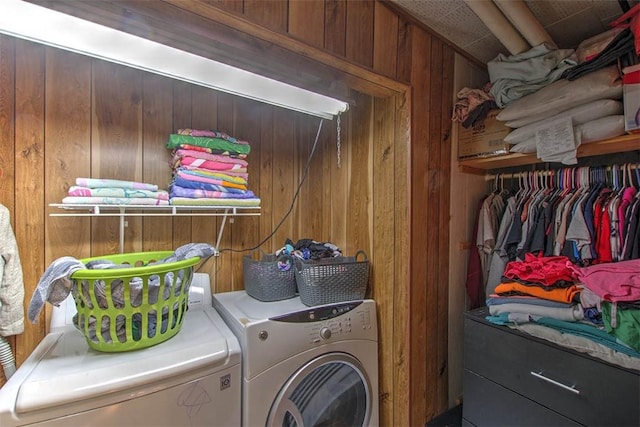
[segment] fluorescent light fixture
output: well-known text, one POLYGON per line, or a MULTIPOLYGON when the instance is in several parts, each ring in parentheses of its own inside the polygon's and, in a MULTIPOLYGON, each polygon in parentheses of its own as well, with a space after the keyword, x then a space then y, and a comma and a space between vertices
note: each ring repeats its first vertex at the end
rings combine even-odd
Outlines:
POLYGON ((20 0, 1 0, 0 33, 28 40, 154 73, 239 96, 312 115, 330 119, 348 109, 347 103, 190 53, 146 39, 20 0))

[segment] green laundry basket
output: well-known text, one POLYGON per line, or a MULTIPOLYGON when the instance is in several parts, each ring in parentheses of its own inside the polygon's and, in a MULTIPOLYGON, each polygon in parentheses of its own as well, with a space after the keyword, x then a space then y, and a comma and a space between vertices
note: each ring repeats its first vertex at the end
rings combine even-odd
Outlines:
POLYGON ((83 334, 90 348, 104 352, 121 352, 145 348, 165 341, 175 336, 180 331, 187 308, 189 290, 193 275, 193 268, 200 260, 199 256, 184 260, 153 265, 147 264, 166 258, 174 253, 170 251, 159 251, 121 254, 81 259, 84 264, 101 260, 110 261, 123 268, 95 269, 84 269, 76 271, 70 276, 73 284, 72 293, 78 314, 74 321, 76 326, 83 334))

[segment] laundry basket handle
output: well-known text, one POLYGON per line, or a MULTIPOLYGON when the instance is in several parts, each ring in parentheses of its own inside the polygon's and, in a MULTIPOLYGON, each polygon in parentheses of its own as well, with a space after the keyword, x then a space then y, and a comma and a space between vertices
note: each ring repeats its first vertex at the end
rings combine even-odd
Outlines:
POLYGON ((262 261, 267 254, 262 248, 255 248, 249 252, 248 257, 253 260, 257 260, 255 258, 256 254, 258 254, 258 258, 257 261, 262 261))
POLYGON ((368 260, 368 257, 365 251, 363 250, 358 250, 355 255, 354 258, 357 262, 358 258, 358 255, 362 254, 364 258, 363 262, 368 260))

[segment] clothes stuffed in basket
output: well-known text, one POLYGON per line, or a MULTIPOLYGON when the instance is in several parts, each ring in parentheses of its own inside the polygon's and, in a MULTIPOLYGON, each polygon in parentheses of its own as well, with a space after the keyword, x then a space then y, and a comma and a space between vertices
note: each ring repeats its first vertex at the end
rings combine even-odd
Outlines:
MULTIPOLYGON (((83 269, 103 269, 124 268, 131 267, 127 265, 117 265, 108 260, 94 260, 86 265, 74 257, 66 256, 57 259, 45 270, 32 296, 27 312, 28 319, 35 324, 46 301, 58 307, 72 292, 84 292, 88 301, 87 289, 79 290, 74 288, 71 276, 74 272, 83 269)), ((149 264, 153 265, 174 262, 196 257, 204 259, 214 254, 214 249, 211 245, 203 243, 190 243, 177 248, 172 255, 149 264)), ((116 308, 124 306, 124 290, 123 281, 119 283, 112 283, 112 298, 116 308)), ((130 297, 132 302, 139 305, 142 300, 142 281, 134 279, 130 283, 130 297)), ((157 301, 160 284, 159 276, 152 276, 149 281, 149 299, 151 303, 157 301)), ((98 303, 107 306, 105 288, 97 285, 95 291, 98 303)), ((125 333, 124 326, 124 320, 116 322, 118 337, 125 333)), ((170 282, 174 279, 171 272, 165 275, 165 282, 170 282)), ((95 321, 90 326, 91 331, 95 333, 95 321)), ((163 321, 167 320, 168 313, 162 313, 163 321)), ((74 325, 78 327, 83 326, 77 324, 77 315, 74 319, 74 325)), ((170 291, 170 286, 165 286, 165 293, 170 291)), ((179 286, 182 278, 178 277, 176 282, 179 286)), ((148 330, 152 330, 151 324, 148 330)), ((104 333, 104 323, 102 328, 104 333)), ((107 333, 109 328, 107 323, 107 333)))
POLYGON ((341 248, 329 242, 320 242, 307 238, 298 240, 295 244, 289 239, 287 239, 284 246, 275 253, 277 257, 283 254, 290 255, 305 260, 315 260, 334 257, 342 256, 341 248))
MULTIPOLYGON (((120 279, 111 283, 111 298, 114 308, 121 309, 125 307, 124 295, 126 282, 120 279)), ((140 306, 143 298, 143 282, 141 278, 134 278, 128 282, 131 302, 132 306, 140 306)), ((158 301, 159 288, 162 284, 158 275, 152 275, 148 282, 148 302, 152 304, 158 301)), ((87 269, 115 269, 130 268, 130 265, 116 264, 107 260, 97 260, 86 263, 87 269)), ((94 288, 95 295, 99 306, 104 305, 110 300, 107 294, 104 281, 97 281, 94 288)), ((141 336, 142 315, 136 312, 132 317, 132 331, 134 340, 139 340, 141 336)), ((123 342, 126 337, 126 328, 124 315, 115 317, 117 338, 123 342)), ((169 272, 164 277, 165 287, 164 285, 163 299, 168 299, 173 281, 173 273, 169 272)), ((101 332, 103 337, 108 337, 110 333, 110 318, 103 316, 101 324, 101 332)), ((96 319, 92 316, 89 320, 89 332, 91 341, 98 341, 95 334, 96 326, 96 319)), ((155 332, 157 323, 156 316, 152 314, 149 318, 148 329, 149 336, 155 336, 155 332)), ((72 288, 71 292, 83 292, 84 299, 91 308, 91 298, 86 287, 79 290, 72 288)), ((72 320, 75 327, 80 330, 84 329, 83 319, 76 313, 72 320)), ((161 329, 166 330, 169 311, 167 307, 163 307, 161 329)), ((179 293, 182 287, 183 271, 179 270, 176 280, 175 292, 179 293)), ((173 256, 148 264, 155 265, 179 260, 173 256)), ((174 311, 174 323, 170 326, 173 328, 177 319, 177 307, 174 311)))
POLYGON ((277 260, 277 266, 280 271, 289 271, 292 267, 292 263, 290 259, 285 258, 281 258, 277 260))

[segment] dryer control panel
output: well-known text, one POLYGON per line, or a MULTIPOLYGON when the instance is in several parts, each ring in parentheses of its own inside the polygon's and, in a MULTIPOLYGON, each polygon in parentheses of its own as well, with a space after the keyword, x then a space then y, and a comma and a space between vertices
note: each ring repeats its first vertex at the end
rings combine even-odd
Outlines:
POLYGON ((269 320, 293 323, 310 323, 332 319, 350 312, 357 307, 362 304, 362 301, 352 301, 354 302, 339 303, 314 307, 310 307, 309 309, 272 317, 269 320))
POLYGON ((357 335, 372 328, 372 322, 370 310, 366 309, 362 301, 352 301, 312 307, 307 309, 272 317, 269 320, 286 324, 295 324, 299 325, 297 330, 300 338, 305 336, 308 343, 317 344, 329 341, 344 339, 348 336, 357 335))
POLYGON ((306 329, 307 333, 308 342, 313 343, 318 343, 329 340, 332 338, 336 339, 340 339, 351 334, 352 332, 352 320, 350 316, 346 316, 345 318, 339 319, 334 319, 314 324, 308 325, 306 329))

